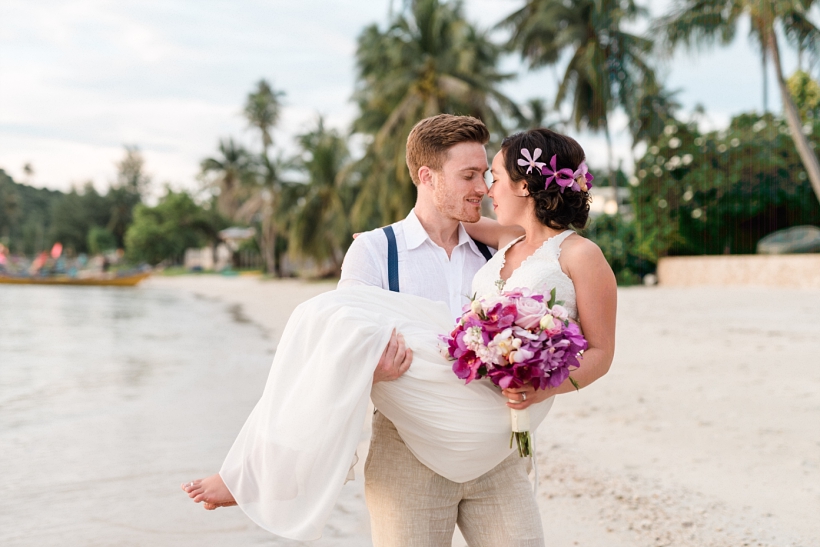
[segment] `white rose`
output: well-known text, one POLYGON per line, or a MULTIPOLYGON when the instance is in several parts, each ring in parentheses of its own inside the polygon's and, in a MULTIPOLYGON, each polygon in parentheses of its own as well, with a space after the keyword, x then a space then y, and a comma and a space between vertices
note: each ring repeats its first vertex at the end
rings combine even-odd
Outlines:
POLYGON ((555 323, 554 319, 552 315, 545 315, 540 321, 540 325, 539 325, 542 330, 551 330, 555 328, 555 323))

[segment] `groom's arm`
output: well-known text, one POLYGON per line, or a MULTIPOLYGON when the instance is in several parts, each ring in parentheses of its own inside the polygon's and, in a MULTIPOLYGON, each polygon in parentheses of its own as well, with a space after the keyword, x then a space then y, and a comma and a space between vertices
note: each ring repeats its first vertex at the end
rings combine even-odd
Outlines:
MULTIPOLYGON (((387 290, 386 265, 387 258, 386 241, 382 235, 384 251, 380 252, 377 238, 383 234, 378 231, 365 233, 356 238, 348 250, 343 261, 341 278, 338 284, 338 288, 354 286, 374 286, 387 290)), ((408 370, 412 362, 413 354, 412 350, 406 347, 404 337, 394 330, 374 372, 373 383, 396 380, 408 370)))

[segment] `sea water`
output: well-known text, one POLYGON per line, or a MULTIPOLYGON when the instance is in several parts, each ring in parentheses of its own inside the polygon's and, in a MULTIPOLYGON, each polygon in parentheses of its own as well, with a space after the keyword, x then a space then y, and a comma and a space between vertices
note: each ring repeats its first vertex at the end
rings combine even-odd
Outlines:
MULTIPOLYGON (((248 321, 236 307, 168 289, 0 285, 0 506, 0 546, 129 545, 296 545, 258 529, 237 507, 209 512, 192 503, 178 487, 182 482, 214 473, 263 389, 276 343, 258 326, 248 321)), ((331 526, 320 545, 364 545, 370 540, 350 537, 350 532, 331 526)))

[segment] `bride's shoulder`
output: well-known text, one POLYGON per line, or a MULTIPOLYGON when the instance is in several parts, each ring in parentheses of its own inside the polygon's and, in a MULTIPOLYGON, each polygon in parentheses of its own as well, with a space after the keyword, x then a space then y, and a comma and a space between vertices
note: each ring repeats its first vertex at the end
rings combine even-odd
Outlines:
POLYGON ((562 267, 571 278, 575 280, 588 274, 600 275, 603 272, 611 272, 611 269, 602 251, 598 245, 592 241, 584 237, 577 234, 573 234, 564 241, 561 246, 560 262, 562 267))
POLYGON ((561 253, 560 255, 562 262, 585 262, 591 260, 596 261, 600 259, 605 260, 603 253, 598 245, 592 241, 576 233, 574 233, 566 238, 561 245, 561 253))

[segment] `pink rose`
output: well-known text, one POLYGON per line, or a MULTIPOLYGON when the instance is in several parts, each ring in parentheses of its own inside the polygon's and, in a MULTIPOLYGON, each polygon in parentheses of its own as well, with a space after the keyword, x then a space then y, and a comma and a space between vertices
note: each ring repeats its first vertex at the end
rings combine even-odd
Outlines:
POLYGON ((516 305, 517 309, 517 316, 515 324, 525 329, 534 329, 539 326, 541 319, 548 311, 547 306, 543 303, 528 297, 525 297, 518 300, 516 305))
POLYGON ((561 305, 555 304, 552 309, 551 312, 553 316, 562 321, 568 320, 568 310, 561 305))

